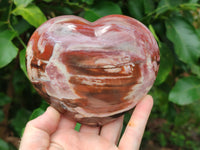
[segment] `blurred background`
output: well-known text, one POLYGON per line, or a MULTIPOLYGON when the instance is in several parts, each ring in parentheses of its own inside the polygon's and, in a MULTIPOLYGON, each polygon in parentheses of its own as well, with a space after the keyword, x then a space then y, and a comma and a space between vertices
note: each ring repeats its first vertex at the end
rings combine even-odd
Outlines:
MULTIPOLYGON (((48 105, 37 93, 30 83, 27 77, 25 63, 25 58, 26 46, 29 39, 34 30, 48 19, 61 15, 75 15, 80 16, 92 22, 101 17, 111 14, 123 14, 137 19, 146 25, 153 34, 156 39, 160 49, 161 60, 159 73, 155 83, 150 92, 154 99, 154 106, 142 141, 141 150, 200 150, 200 52, 200 0, 100 0, 20 0, 0 0, 0 150, 16 150, 25 125, 27 121, 32 119, 43 113, 48 105)), ((124 123, 125 127, 130 117, 130 113, 126 113, 124 123)))

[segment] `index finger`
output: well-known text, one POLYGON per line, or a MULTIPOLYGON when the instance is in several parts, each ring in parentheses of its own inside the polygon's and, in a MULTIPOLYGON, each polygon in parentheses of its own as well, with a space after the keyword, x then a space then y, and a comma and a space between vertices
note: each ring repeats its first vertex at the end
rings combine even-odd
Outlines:
POLYGON ((149 95, 147 95, 137 104, 129 122, 123 135, 120 141, 119 145, 119 149, 122 150, 138 150, 140 146, 141 141, 143 136, 147 121, 149 117, 153 104, 153 98, 149 95))

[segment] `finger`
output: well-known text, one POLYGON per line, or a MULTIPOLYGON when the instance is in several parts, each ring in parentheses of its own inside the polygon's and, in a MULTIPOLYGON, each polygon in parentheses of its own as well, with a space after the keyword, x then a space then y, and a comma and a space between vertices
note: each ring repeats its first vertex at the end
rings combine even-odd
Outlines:
POLYGON ((56 131, 57 132, 54 132, 51 136, 51 146, 52 146, 56 147, 54 146, 56 145, 61 147, 61 144, 66 150, 66 143, 72 139, 73 139, 73 136, 76 131, 74 129, 76 125, 76 122, 69 119, 63 116, 61 116, 61 119, 56 131))
POLYGON ((50 106, 51 107, 48 107, 45 113, 37 118, 33 120, 28 122, 25 128, 25 129, 20 145, 20 150, 25 150, 30 149, 30 146, 33 149, 38 149, 47 148, 49 144, 50 133, 51 135, 56 129, 58 125, 60 118, 60 113, 50 106))
POLYGON ((98 135, 100 131, 100 127, 86 126, 88 125, 81 125, 80 131, 78 132, 82 133, 95 134, 97 134, 98 135))
POLYGON ((123 135, 119 144, 119 149, 122 150, 138 150, 140 145, 141 141, 145 128, 146 124, 152 108, 153 104, 153 100, 151 96, 147 95, 137 104, 129 122, 123 135))
POLYGON ((108 124, 104 125, 101 129, 100 137, 101 136, 105 138, 109 141, 113 143, 117 144, 117 143, 119 139, 120 135, 123 125, 123 116, 120 117, 116 120, 108 124))
POLYGON ((76 126, 76 122, 69 119, 64 116, 61 116, 60 122, 55 133, 52 134, 52 138, 54 136, 60 135, 58 136, 66 135, 64 133, 68 134, 69 131, 74 130, 75 126, 76 126))

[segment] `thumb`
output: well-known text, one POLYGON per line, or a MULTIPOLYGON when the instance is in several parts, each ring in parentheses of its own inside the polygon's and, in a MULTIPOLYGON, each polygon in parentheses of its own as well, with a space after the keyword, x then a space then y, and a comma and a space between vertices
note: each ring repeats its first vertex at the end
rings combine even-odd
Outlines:
POLYGON ((21 141, 19 150, 26 150, 31 148, 32 150, 45 148, 47 149, 49 145, 50 136, 56 129, 59 123, 60 119, 60 113, 52 107, 48 107, 44 114, 28 122, 25 128, 25 130, 21 141))

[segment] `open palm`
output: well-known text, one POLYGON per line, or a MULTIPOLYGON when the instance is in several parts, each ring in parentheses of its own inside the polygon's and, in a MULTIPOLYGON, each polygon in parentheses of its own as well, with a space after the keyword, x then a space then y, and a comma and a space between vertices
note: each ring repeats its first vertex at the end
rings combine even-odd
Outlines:
POLYGON ((118 118, 116 121, 112 122, 101 127, 94 127, 82 125, 79 132, 74 130, 76 123, 75 121, 72 121, 64 117, 51 106, 47 109, 45 113, 37 118, 27 123, 22 139, 19 150, 25 150, 29 149, 34 150, 138 150, 139 148, 144 131, 153 103, 153 100, 151 96, 146 96, 137 104, 129 122, 123 135, 117 146, 123 124, 123 117, 118 118))

